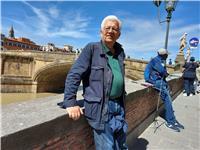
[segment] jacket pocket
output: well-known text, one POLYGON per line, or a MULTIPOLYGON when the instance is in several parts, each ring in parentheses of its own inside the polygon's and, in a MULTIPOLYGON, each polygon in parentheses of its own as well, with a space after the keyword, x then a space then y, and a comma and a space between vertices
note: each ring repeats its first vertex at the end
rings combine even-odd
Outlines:
POLYGON ((91 80, 93 81, 97 81, 102 80, 103 76, 103 70, 104 70, 103 66, 92 66, 91 69, 91 80))
POLYGON ((86 96, 85 94, 84 99, 85 115, 86 117, 92 120, 98 120, 99 117, 100 119, 100 112, 101 102, 101 98, 93 96, 86 96))

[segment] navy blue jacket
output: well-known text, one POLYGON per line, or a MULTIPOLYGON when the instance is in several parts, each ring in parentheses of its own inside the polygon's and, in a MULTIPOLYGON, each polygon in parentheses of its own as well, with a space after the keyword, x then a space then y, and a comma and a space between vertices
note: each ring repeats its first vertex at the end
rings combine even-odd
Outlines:
POLYGON ((200 67, 199 66, 197 63, 193 62, 188 62, 184 64, 183 68, 185 68, 183 72, 183 78, 187 78, 194 79, 196 78, 196 68, 200 67))
POLYGON ((157 80, 165 79, 167 76, 168 75, 167 70, 164 64, 165 64, 165 60, 159 55, 155 57, 147 64, 147 65, 145 69, 144 74, 145 81, 151 83, 151 84, 155 84, 157 80))
MULTIPOLYGON (((82 51, 79 57, 74 64, 68 74, 66 80, 65 86, 63 106, 64 108, 78 105, 76 99, 77 90, 82 80, 83 85, 83 89, 84 105, 85 109, 84 114, 88 121, 90 125, 94 128, 99 130, 104 129, 104 124, 108 119, 108 103, 109 95, 111 88, 113 75, 111 70, 108 66, 108 59, 106 55, 103 50, 101 42, 97 42, 93 43, 89 43, 82 51)), ((124 69, 124 62, 125 56, 124 51, 120 44, 116 42, 114 46, 119 62, 123 77, 125 72, 124 69)), ((122 106, 124 107, 124 93, 123 91, 122 100, 122 106)))

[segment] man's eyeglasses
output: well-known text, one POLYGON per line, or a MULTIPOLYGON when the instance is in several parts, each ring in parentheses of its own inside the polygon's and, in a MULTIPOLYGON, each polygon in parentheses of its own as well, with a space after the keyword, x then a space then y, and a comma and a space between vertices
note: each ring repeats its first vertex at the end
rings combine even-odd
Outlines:
POLYGON ((104 27, 104 30, 108 32, 109 31, 111 30, 115 32, 119 32, 121 30, 119 28, 111 27, 104 27))

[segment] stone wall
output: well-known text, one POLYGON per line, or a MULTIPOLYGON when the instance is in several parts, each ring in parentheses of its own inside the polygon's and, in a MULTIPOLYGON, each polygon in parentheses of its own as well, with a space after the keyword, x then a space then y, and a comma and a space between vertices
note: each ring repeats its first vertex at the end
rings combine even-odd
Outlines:
POLYGON ((29 93, 44 92, 48 92, 58 90, 64 87, 66 75, 73 62, 75 58, 75 54, 55 53, 51 52, 53 53, 34 51, 8 51, 4 52, 1 52, 1 93, 13 93, 11 92, 19 93, 29 93), (40 79, 34 76, 40 76, 40 79), (66 64, 62 65, 64 61, 66 64), (38 72, 42 74, 38 75, 38 72))
MULTIPOLYGON (((60 99, 53 98, 53 100, 48 99, 41 101, 26 102, 19 104, 12 104, 8 106, 2 106, 2 129, 1 142, 2 150, 25 150, 29 149, 40 150, 52 150, 56 149, 71 150, 94 150, 94 145, 93 138, 91 129, 88 125, 84 117, 82 117, 77 121, 71 121, 66 114, 65 110, 56 107, 56 102, 60 102, 60 99)), ((137 91, 133 92, 133 88, 136 88, 136 84, 130 83, 134 85, 128 87, 128 94, 126 100, 126 119, 128 123, 128 137, 127 141, 130 149, 136 138, 152 123, 155 116, 155 112, 158 98, 158 93, 153 89, 151 87, 147 88, 144 87, 137 91)), ((182 90, 182 78, 176 78, 169 82, 172 92, 173 100, 182 90)), ((160 101, 160 107, 159 111, 161 111, 163 107, 160 101)), ((63 95, 60 96, 63 98, 63 95)))
MULTIPOLYGON (((148 61, 141 60, 135 59, 126 59, 125 64, 125 66, 126 76, 134 80, 137 80, 145 78, 142 76, 144 76, 143 73, 146 66, 148 62, 148 61)), ((170 75, 171 74, 175 72, 174 67, 173 65, 167 65, 167 69, 170 75)))
POLYGON ((11 54, 10 55, 6 54, 2 54, 1 57, 1 75, 8 76, 19 76, 23 77, 23 76, 27 77, 31 77, 32 75, 33 67, 34 63, 33 62, 34 58, 31 56, 19 56, 11 54))
MULTIPOLYGON (((1 53, 1 58, 2 56, 1 63, 1 92, 35 92, 33 93, 40 92, 51 92, 56 90, 54 89, 59 89, 63 88, 66 74, 70 68, 68 65, 64 68, 64 66, 58 66, 64 62, 68 64, 72 65, 75 59, 76 55, 72 53, 57 53, 51 52, 29 51, 6 51, 1 53), (40 78, 43 74, 43 76, 50 77, 46 80, 39 80, 34 76, 39 76, 38 73, 39 72, 41 73, 40 78), (47 68, 52 65, 55 68, 47 68), (58 81, 59 77, 62 80, 58 81), (51 72, 47 71, 51 69, 51 72), (45 72, 49 72, 46 75, 45 72), (43 70, 44 72, 40 71, 43 70), (15 81, 16 78, 16 83, 15 81)), ((131 79, 136 80, 143 79, 143 74, 145 67, 148 62, 143 60, 131 59, 127 59, 125 62, 125 68, 126 76, 131 79)), ((174 66, 169 66, 168 64, 167 68, 169 73, 174 73, 174 66)))
POLYGON ((32 76, 34 72, 34 64, 35 66, 34 58, 31 56, 24 56, 9 54, 1 54, 1 92, 5 93, 16 92, 36 92, 37 83, 32 80, 32 76))

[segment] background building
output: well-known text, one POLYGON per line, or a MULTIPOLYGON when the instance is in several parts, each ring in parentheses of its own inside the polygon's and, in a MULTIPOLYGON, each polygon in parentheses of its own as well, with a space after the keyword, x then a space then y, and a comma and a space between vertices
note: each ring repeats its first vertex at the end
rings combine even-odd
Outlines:
POLYGON ((40 50, 40 46, 35 43, 29 39, 27 38, 22 37, 20 38, 15 38, 14 33, 14 31, 13 26, 12 26, 9 31, 9 37, 7 37, 3 34, 1 34, 1 50, 40 50))
POLYGON ((49 43, 45 46, 41 46, 41 50, 43 51, 52 52, 64 52, 71 53, 73 50, 73 46, 68 45, 64 45, 64 48, 60 48, 56 47, 53 43, 49 43))
POLYGON ((73 50, 73 46, 68 45, 64 45, 64 52, 72 52, 73 50))
POLYGON ((48 44, 43 46, 39 45, 38 45, 29 39, 24 37, 16 38, 15 39, 14 30, 13 26, 11 26, 8 37, 7 37, 3 34, 1 34, 1 50, 34 50, 50 52, 65 52, 69 53, 73 52, 73 46, 69 45, 64 45, 64 48, 60 48, 56 47, 54 43, 48 43, 48 44))

